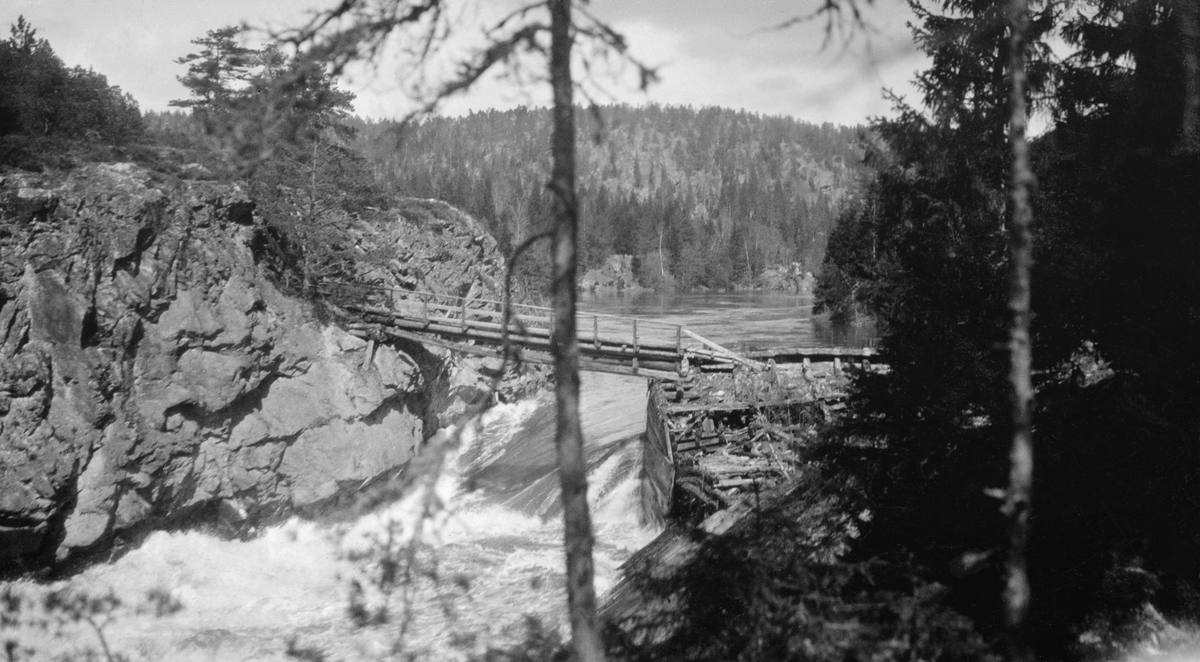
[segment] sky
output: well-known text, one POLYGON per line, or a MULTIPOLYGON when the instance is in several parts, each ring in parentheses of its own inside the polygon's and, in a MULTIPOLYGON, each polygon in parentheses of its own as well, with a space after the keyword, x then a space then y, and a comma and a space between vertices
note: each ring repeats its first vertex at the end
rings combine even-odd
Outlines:
MULTIPOLYGON (((590 10, 626 36, 633 56, 660 69, 660 81, 643 94, 626 77, 602 76, 597 79, 600 101, 730 107, 767 115, 789 115, 805 121, 852 125, 888 113, 891 104, 883 98, 883 88, 914 98, 910 80, 924 62, 911 43, 906 23, 910 13, 903 0, 877 0, 863 7, 867 28, 848 35, 835 33, 826 44, 823 18, 780 31, 771 28, 791 18, 813 12, 819 0, 591 0, 590 10)), ((0 19, 10 25, 22 14, 67 64, 93 68, 136 98, 143 109, 164 110, 170 101, 188 96, 177 79, 186 69, 174 60, 195 50, 190 41, 217 27, 241 23, 278 28, 300 24, 309 10, 331 7, 332 0, 6 0, 0 4, 0 19)), ((342 84, 356 94, 356 113, 375 118, 401 117, 413 106, 401 89, 404 72, 383 61, 372 70, 355 71, 342 84)), ((503 80, 487 80, 475 90, 442 106, 444 114, 545 103, 544 85, 522 90, 503 80)), ((479 34, 480 26, 514 3, 510 0, 471 0, 457 15, 467 22, 466 34, 479 34)))

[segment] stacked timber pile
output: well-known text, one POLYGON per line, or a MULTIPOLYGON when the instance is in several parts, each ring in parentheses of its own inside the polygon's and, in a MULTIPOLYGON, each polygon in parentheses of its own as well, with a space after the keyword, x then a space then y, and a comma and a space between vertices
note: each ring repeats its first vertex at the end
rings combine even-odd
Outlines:
POLYGON ((746 497, 756 495, 788 479, 796 469, 799 448, 816 433, 816 427, 842 405, 840 401, 846 385, 845 374, 829 365, 776 366, 770 363, 765 366, 740 366, 727 373, 695 372, 676 382, 657 382, 652 390, 650 408, 657 409, 670 441, 676 496, 704 514, 726 508, 746 497))

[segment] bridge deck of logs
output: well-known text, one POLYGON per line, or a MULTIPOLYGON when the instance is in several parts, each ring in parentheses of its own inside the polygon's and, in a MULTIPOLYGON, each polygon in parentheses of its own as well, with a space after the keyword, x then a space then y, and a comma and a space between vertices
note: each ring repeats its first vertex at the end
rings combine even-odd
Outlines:
MULTIPOLYGON (((551 308, 510 302, 506 319, 504 301, 361 285, 342 285, 327 294, 353 319, 347 325, 352 333, 371 340, 401 339, 439 346, 472 355, 502 357, 506 346, 519 349, 521 360, 536 363, 551 363, 551 308)), ((677 324, 591 312, 579 312, 576 319, 582 370, 628 374, 668 380, 678 379, 690 367, 705 371, 731 371, 736 365, 760 369, 769 361, 869 361, 873 351, 838 348, 809 348, 739 355, 677 324)))

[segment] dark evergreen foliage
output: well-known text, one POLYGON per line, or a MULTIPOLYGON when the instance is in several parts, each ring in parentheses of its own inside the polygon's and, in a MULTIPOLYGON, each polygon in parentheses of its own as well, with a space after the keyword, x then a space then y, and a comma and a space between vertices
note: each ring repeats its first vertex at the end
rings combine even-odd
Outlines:
MULTIPOLYGON (((1033 514, 1033 616, 1040 649, 1051 656, 1082 654, 1080 632, 1118 632, 1150 602, 1169 614, 1194 615, 1200 606, 1197 562, 1200 540, 1193 495, 1200 476, 1200 387, 1194 350, 1200 331, 1200 159, 1193 141, 1197 116, 1194 26, 1188 38, 1188 4, 1168 0, 1094 1, 1044 10, 1033 22, 1036 37, 1059 28, 1076 52, 1057 62, 1040 46, 1032 52, 1033 99, 1056 117, 1052 130, 1033 144, 1038 182, 1033 332, 1038 408, 1035 418, 1036 468, 1033 514)), ((1004 32, 990 3, 950 1, 935 11, 919 10, 918 41, 931 57, 931 68, 919 78, 927 113, 900 106, 897 116, 874 124, 881 141, 867 157, 875 174, 858 207, 845 213, 832 238, 817 294, 835 315, 867 310, 884 326, 891 373, 861 378, 844 433, 876 439, 872 448, 856 448, 842 458, 867 480, 881 515, 867 543, 878 549, 909 549, 957 589, 958 600, 984 623, 996 623, 999 561, 1002 557, 1000 503, 984 491, 1004 485, 1007 406, 1003 396, 1006 258, 1001 233, 1005 217, 1004 32), (950 571, 967 557, 991 559, 958 578, 950 571)))
POLYGON ((57 56, 48 42, 36 36, 36 30, 21 16, 11 28, 10 38, 0 42, 0 164, 38 170, 48 165, 70 165, 75 158, 101 154, 105 147, 128 144, 140 138, 144 129, 136 101, 115 86, 110 86, 104 75, 78 67, 69 67, 57 56))
POLYGON ((347 124, 353 95, 337 88, 333 75, 316 64, 285 57, 275 44, 252 50, 237 40, 242 28, 231 27, 213 30, 193 42, 203 49, 179 59, 189 70, 179 81, 192 92, 189 99, 172 101, 172 105, 191 109, 190 119, 167 113, 153 117, 154 130, 164 140, 183 145, 220 170, 246 178, 266 227, 264 238, 275 245, 275 252, 289 255, 288 266, 280 275, 288 282, 310 288, 320 280, 339 276, 348 268, 352 243, 348 232, 355 216, 382 202, 383 196, 372 182, 367 162, 351 145, 356 130, 347 124))

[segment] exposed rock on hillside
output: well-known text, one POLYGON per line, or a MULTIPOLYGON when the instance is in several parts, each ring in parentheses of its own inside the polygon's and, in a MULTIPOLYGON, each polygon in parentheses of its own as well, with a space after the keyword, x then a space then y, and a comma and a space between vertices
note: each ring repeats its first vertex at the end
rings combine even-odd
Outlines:
POLYGON ((622 291, 639 288, 633 267, 633 255, 610 255, 600 267, 588 270, 580 280, 580 288, 585 291, 622 291))
MULTIPOLYGON (((67 559, 124 531, 217 513, 244 521, 320 505, 346 487, 356 487, 404 464, 427 435, 431 382, 471 382, 453 370, 429 369, 430 355, 415 358, 382 345, 369 353, 365 342, 319 320, 311 305, 283 295, 263 277, 251 248, 256 229, 252 203, 235 187, 198 182, 176 187, 155 186, 144 172, 128 165, 95 165, 65 177, 19 174, 0 181, 0 567, 67 559)), ((432 275, 443 288, 469 288, 487 273, 466 273, 461 262, 432 275)), ((375 235, 375 251, 385 251, 393 233, 385 228, 375 235)), ((396 270, 410 269, 403 256, 390 262, 396 270)), ((469 387, 460 396, 478 397, 469 387)))
POLYGON ((387 224, 363 224, 358 234, 362 256, 357 281, 395 288, 474 298, 480 297, 498 300, 502 298, 505 263, 492 236, 476 219, 440 200, 407 198, 397 201, 392 210, 396 217, 387 224))
POLYGON ((812 294, 815 279, 812 273, 803 270, 801 263, 792 263, 788 265, 775 265, 767 267, 757 278, 756 287, 767 290, 786 291, 798 294, 812 294))

